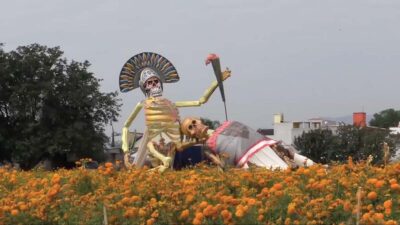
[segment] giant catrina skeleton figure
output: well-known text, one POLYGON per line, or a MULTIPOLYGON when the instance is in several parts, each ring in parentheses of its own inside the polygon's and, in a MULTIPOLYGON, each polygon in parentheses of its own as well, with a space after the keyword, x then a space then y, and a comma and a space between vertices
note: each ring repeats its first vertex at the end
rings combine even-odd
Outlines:
MULTIPOLYGON (((145 112, 146 128, 134 162, 137 167, 143 167, 148 152, 153 156, 161 161, 162 165, 158 169, 162 171, 171 166, 172 157, 161 154, 156 148, 152 140, 157 136, 163 134, 167 136, 171 141, 176 151, 180 150, 194 144, 194 142, 181 142, 178 107, 184 107, 199 106, 207 102, 211 95, 218 86, 218 82, 214 81, 199 100, 195 101, 188 101, 172 102, 162 96, 163 88, 163 83, 173 83, 179 81, 179 77, 177 71, 171 62, 159 54, 148 52, 143 52, 132 57, 125 63, 121 71, 119 79, 120 87, 121 92, 127 92, 139 87, 145 95, 146 99, 138 103, 124 125, 122 133, 122 149, 127 154, 129 150, 128 135, 130 126, 143 107, 145 112)), ((223 81, 231 75, 228 69, 221 73, 223 81)), ((207 60, 216 60, 215 55, 211 55, 207 60)), ((125 162, 128 162, 125 156, 125 162)))

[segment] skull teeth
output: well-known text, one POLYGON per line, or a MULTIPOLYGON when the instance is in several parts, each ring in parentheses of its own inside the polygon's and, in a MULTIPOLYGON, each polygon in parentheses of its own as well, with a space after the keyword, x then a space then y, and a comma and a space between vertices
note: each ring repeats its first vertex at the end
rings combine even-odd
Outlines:
POLYGON ((162 90, 160 86, 156 86, 156 87, 151 88, 149 93, 150 95, 150 96, 154 97, 163 95, 162 94, 162 90))

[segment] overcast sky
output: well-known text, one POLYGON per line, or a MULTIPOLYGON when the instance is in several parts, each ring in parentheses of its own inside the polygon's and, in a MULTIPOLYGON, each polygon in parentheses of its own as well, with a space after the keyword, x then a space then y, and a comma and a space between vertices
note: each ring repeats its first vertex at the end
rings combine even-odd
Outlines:
MULTIPOLYGON (((2 1, 0 11, 0 42, 5 43, 4 49, 8 51, 22 45, 37 43, 51 47, 60 46, 67 58, 80 61, 87 60, 91 62, 90 70, 102 81, 102 91, 108 92, 119 90, 118 79, 122 66, 131 56, 144 51, 153 51, 165 56, 175 65, 181 78, 180 82, 164 85, 164 96, 173 101, 198 100, 215 78, 211 66, 206 67, 203 62, 208 53, 217 53, 220 57, 222 66, 231 68, 232 76, 225 83, 227 106, 229 119, 240 121, 254 128, 272 128, 273 113, 283 112, 286 120, 300 120, 315 117, 340 117, 364 110, 369 115, 387 108, 400 108, 400 0, 261 0, 257 1, 243 0, 215 0, 197 1, 179 0, 157 1, 136 1, 70 0, 66 1, 48 0, 2 1)), ((225 117, 220 93, 216 91, 207 104, 197 108, 184 108, 180 110, 181 116, 194 115, 222 121, 225 117)), ((137 102, 145 98, 139 89, 120 95, 123 105, 119 121, 115 126, 116 131, 120 129, 137 102)), ((143 112, 132 124, 131 130, 144 130, 143 112)))

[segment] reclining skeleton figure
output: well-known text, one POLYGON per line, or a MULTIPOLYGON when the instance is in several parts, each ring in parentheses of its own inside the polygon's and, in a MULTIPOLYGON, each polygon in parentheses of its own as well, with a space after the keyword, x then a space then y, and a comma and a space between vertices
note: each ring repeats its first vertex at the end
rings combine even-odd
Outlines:
POLYGON ((181 130, 184 135, 191 140, 196 140, 196 142, 204 144, 204 154, 210 158, 213 162, 222 167, 226 164, 237 167, 243 168, 247 168, 251 165, 273 169, 285 169, 290 167, 309 166, 314 165, 313 161, 288 149, 283 147, 279 142, 264 136, 247 126, 237 121, 226 121, 214 131, 208 129, 199 118, 193 117, 187 117, 181 123, 181 130))

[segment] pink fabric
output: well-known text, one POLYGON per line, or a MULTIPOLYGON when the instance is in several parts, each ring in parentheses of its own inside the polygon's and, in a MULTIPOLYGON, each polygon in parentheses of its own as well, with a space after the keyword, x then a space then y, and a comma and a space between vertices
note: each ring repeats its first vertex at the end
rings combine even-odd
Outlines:
POLYGON ((220 126, 219 126, 209 138, 206 143, 209 148, 215 153, 217 153, 216 148, 217 143, 217 139, 220 133, 224 131, 226 127, 228 127, 231 123, 231 121, 226 121, 220 126))

